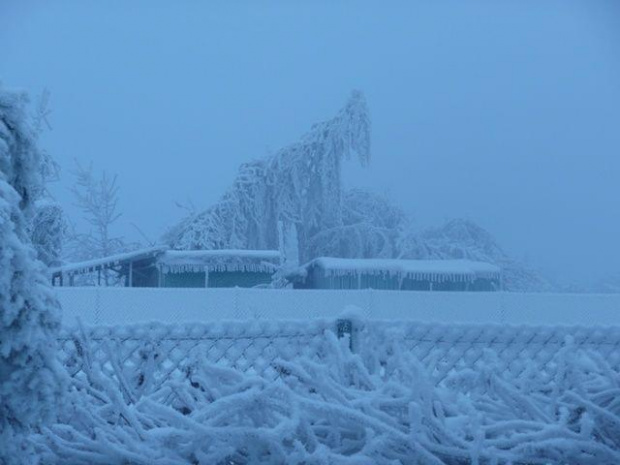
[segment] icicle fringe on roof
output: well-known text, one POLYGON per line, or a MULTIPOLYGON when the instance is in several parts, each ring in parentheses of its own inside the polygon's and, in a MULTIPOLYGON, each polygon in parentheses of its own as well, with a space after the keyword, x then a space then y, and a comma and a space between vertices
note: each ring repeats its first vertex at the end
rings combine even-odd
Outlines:
POLYGON ((157 260, 157 264, 164 273, 206 272, 249 272, 274 273, 280 263, 280 251, 265 250, 219 249, 221 250, 194 250, 190 251, 178 250, 169 250, 160 255, 157 260))
POLYGON ((396 277, 400 280, 405 279, 412 279, 418 281, 443 282, 447 281, 460 282, 471 282, 477 279, 501 279, 501 271, 499 267, 488 263, 465 260, 411 260, 389 259, 346 259, 326 257, 321 257, 313 260, 304 266, 305 269, 316 267, 322 269, 327 277, 359 275, 381 275, 396 277))

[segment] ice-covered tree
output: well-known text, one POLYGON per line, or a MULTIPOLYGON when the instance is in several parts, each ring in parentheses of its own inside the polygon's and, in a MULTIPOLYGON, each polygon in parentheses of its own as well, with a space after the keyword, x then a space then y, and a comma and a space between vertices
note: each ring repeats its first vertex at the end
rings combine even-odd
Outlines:
MULTIPOLYGON (((32 242, 37 254, 38 259, 49 266, 56 266, 61 265, 62 251, 67 229, 67 224, 63 209, 47 189, 48 184, 59 179, 60 167, 49 153, 43 149, 39 149, 40 155, 39 172, 40 170, 41 181, 37 200, 34 205, 34 213, 31 217, 29 228, 32 242)), ((50 92, 46 89, 37 100, 32 117, 32 126, 37 139, 47 130, 52 130, 48 118, 51 112, 49 106, 50 92)))
POLYGON ((62 261, 62 254, 64 241, 67 231, 67 225, 62 207, 56 202, 50 198, 45 198, 36 202, 34 215, 31 222, 30 229, 31 238, 39 260, 51 267, 59 266, 62 261))
POLYGON ((344 191, 342 209, 342 222, 338 226, 320 231, 311 238, 312 248, 317 256, 333 256, 347 258, 394 258, 398 252, 397 245, 398 239, 401 233, 407 226, 408 220, 404 212, 385 196, 363 189, 353 189, 344 191))
POLYGON ((502 269, 503 283, 506 290, 515 291, 547 291, 552 289, 552 284, 540 274, 521 263, 511 258, 502 248, 490 233, 472 221, 464 219, 452 219, 442 226, 425 230, 418 234, 411 233, 403 235, 400 240, 400 258, 419 259, 466 259, 486 262, 496 264, 502 269))
POLYGON ((278 234, 278 222, 295 226, 301 262, 317 255, 317 241, 312 239, 323 231, 343 226, 343 195, 341 179, 341 167, 343 160, 356 155, 364 165, 370 159, 370 121, 364 97, 360 92, 354 92, 346 104, 334 118, 316 125, 296 143, 282 149, 272 156, 242 165, 233 185, 217 204, 203 212, 189 217, 166 235, 166 241, 176 249, 215 249, 228 248, 277 249, 279 245, 278 234))
POLYGON ((299 264, 319 256, 355 258, 454 259, 478 260, 496 264, 502 268, 506 288, 514 291, 549 290, 552 286, 544 277, 508 256, 489 232, 470 221, 454 219, 441 227, 413 233, 407 215, 387 197, 362 189, 343 190, 341 179, 342 161, 355 153, 363 163, 368 163, 370 154, 370 121, 363 96, 357 91, 335 118, 316 125, 298 142, 267 158, 243 164, 233 185, 215 205, 201 213, 193 213, 165 235, 164 241, 179 249, 219 249, 223 248, 288 249, 281 237, 294 237, 299 253, 299 264))
POLYGON ((30 431, 52 415, 60 389, 60 374, 54 352, 55 334, 59 326, 59 307, 52 294, 41 263, 36 260, 35 252, 30 242, 28 224, 33 211, 34 203, 42 188, 41 173, 41 154, 36 147, 36 136, 26 111, 27 100, 24 94, 5 90, 0 86, 0 464, 28 464, 31 460, 27 438, 30 431))

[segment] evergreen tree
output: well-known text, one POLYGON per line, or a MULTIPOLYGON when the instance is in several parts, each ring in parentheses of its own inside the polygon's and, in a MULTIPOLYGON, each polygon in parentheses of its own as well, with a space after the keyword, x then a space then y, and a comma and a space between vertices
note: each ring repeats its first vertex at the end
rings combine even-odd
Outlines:
POLYGON ((41 265, 30 242, 28 227, 36 198, 41 194, 41 155, 36 146, 36 134, 29 121, 26 111, 27 98, 22 94, 3 90, 0 86, 0 464, 30 464, 31 456, 26 435, 52 415, 60 389, 61 370, 58 365, 54 348, 56 332, 59 326, 59 307, 54 298, 41 265))

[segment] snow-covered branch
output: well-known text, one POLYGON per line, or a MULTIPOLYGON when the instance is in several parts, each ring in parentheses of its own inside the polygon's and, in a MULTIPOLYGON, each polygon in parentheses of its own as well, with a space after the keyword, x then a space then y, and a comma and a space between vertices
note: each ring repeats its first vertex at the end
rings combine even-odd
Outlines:
POLYGON ((104 370, 90 352, 90 343, 86 336, 77 339, 84 376, 74 375, 68 401, 56 424, 34 438, 44 463, 101 464, 223 464, 264 463, 323 464, 327 463, 428 464, 540 464, 555 463, 587 465, 620 463, 620 404, 616 401, 620 386, 620 375, 600 356, 580 349, 569 341, 548 363, 558 368, 553 377, 535 370, 527 370, 508 382, 492 353, 487 354, 477 370, 458 367, 440 383, 416 357, 402 345, 402 338, 383 339, 360 354, 351 353, 348 342, 327 329, 323 335, 325 344, 319 358, 275 359, 271 364, 279 376, 274 379, 208 363, 199 351, 184 361, 183 373, 159 384, 154 382, 154 365, 160 362, 157 347, 145 353, 145 363, 137 374, 121 369, 122 360, 114 360, 115 350, 107 350, 113 370, 104 370))

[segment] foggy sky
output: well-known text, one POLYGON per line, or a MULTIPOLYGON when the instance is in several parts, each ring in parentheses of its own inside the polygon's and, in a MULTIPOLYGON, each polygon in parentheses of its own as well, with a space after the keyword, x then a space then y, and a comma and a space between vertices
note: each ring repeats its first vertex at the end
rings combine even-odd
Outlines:
POLYGON ((70 215, 75 215, 69 192, 73 159, 119 175, 122 217, 116 231, 138 239, 133 222, 154 240, 184 214, 174 203, 191 201, 200 209, 214 203, 232 181, 240 163, 266 155, 295 140, 315 122, 332 117, 354 88, 363 90, 367 98, 373 123, 373 160, 364 170, 351 161, 345 168, 345 184, 386 192, 415 219, 417 227, 432 226, 452 217, 468 217, 488 229, 511 254, 560 279, 585 281, 620 269, 620 151, 620 4, 614 1, 568 0, 370 2, 366 1, 258 2, 60 1, 56 2, 0 0, 0 80, 8 87, 20 87, 35 95, 48 88, 52 97, 51 131, 44 135, 44 146, 63 167, 62 179, 51 189, 70 215))

